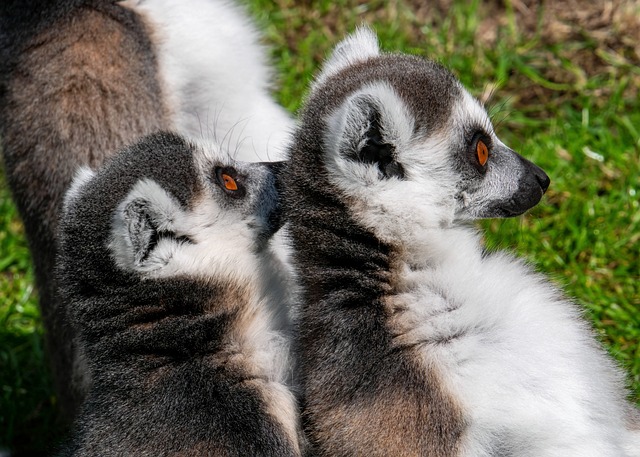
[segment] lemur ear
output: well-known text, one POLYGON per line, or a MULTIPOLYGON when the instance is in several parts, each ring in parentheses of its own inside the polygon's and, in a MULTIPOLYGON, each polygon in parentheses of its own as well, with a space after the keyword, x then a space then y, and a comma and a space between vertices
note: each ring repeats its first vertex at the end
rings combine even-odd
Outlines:
POLYGON ((179 219, 181 211, 180 206, 171 195, 155 182, 150 180, 142 180, 137 183, 118 207, 115 212, 113 220, 110 248, 113 258, 118 266, 128 271, 149 271, 162 266, 164 260, 170 253, 162 251, 158 241, 175 235, 174 221, 179 219))
POLYGON ((157 214, 154 214, 150 201, 141 198, 136 198, 126 204, 122 211, 123 221, 126 227, 126 232, 132 251, 133 261, 136 266, 142 266, 149 256, 149 254, 156 245, 158 240, 158 231, 157 214))
POLYGON ((83 166, 78 168, 70 185, 64 196, 63 207, 66 208, 81 194, 81 189, 95 176, 95 172, 87 166, 83 166))
POLYGON ((404 178, 404 168, 397 160, 397 147, 395 135, 391 133, 393 129, 388 123, 381 101, 368 94, 360 94, 351 98, 344 107, 345 113, 342 125, 342 130, 338 146, 342 155, 352 160, 369 164, 376 164, 383 178, 404 178))
POLYGON ((317 78, 314 86, 321 84, 323 81, 347 67, 379 55, 380 51, 376 34, 369 28, 365 26, 361 26, 352 34, 348 36, 336 45, 330 57, 325 61, 320 74, 317 78))

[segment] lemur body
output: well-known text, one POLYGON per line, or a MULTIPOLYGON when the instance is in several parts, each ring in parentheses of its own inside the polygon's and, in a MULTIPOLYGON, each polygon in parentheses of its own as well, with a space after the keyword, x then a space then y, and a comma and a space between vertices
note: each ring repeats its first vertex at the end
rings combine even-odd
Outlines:
POLYGON ((51 361, 59 404, 65 417, 72 418, 87 386, 81 355, 77 351, 52 275, 56 250, 55 232, 64 194, 78 166, 98 167, 117 150, 147 134, 163 129, 177 130, 194 139, 217 139, 230 153, 246 160, 276 158, 290 121, 281 109, 267 96, 268 74, 252 28, 236 8, 223 1, 184 0, 150 0, 143 2, 118 2, 107 0, 6 0, 0 7, 0 135, 7 180, 24 223, 35 268, 36 282, 44 324, 47 352, 51 361), (212 11, 225 23, 223 28, 211 22, 212 11))
POLYGON ((294 265, 300 282, 299 336, 297 341, 303 424, 314 456, 370 455, 375 456, 640 456, 637 413, 625 399, 623 375, 597 344, 579 309, 530 267, 507 254, 484 252, 477 231, 465 224, 471 219, 519 215, 538 202, 550 182, 544 172, 506 147, 495 134, 486 113, 449 72, 437 64, 411 56, 381 53, 374 34, 363 29, 339 44, 313 86, 294 136, 284 182, 294 265))
POLYGON ((268 165, 233 163, 215 147, 196 146, 173 134, 156 134, 118 154, 96 173, 85 170, 71 188, 60 223, 59 286, 86 355, 92 382, 70 442, 60 455, 90 455, 299 456, 297 406, 288 388, 288 340, 279 329, 278 279, 267 241, 279 226, 279 205, 274 174, 268 165))

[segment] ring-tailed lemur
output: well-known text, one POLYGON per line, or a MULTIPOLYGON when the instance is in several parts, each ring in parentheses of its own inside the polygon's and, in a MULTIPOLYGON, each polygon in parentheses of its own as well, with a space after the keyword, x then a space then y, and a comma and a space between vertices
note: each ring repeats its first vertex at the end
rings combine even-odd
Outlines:
POLYGON ((192 138, 213 138, 244 160, 275 159, 291 122, 283 110, 272 101, 267 91, 269 74, 255 31, 237 8, 225 0, 154 0, 119 2, 108 0, 6 0, 0 3, 0 133, 7 180, 24 223, 35 267, 36 281, 44 324, 47 351, 52 365, 59 405, 67 419, 72 417, 86 388, 87 381, 66 320, 64 306, 58 300, 52 274, 56 249, 55 231, 64 194, 78 166, 98 167, 118 149, 160 129, 178 130, 192 138))
POLYGON ((294 264, 300 279, 299 358, 303 425, 315 455, 335 457, 357 455, 386 456, 640 456, 636 414, 625 398, 623 375, 599 346, 579 309, 538 273, 508 254, 484 252, 477 232, 466 222, 480 218, 516 216, 537 204, 550 182, 545 173, 504 145, 496 135, 484 109, 447 70, 436 63, 413 56, 380 53, 375 35, 363 28, 339 44, 314 83, 292 143, 288 165, 283 175, 294 264))
POLYGON ((220 158, 219 148, 196 146, 173 134, 155 134, 122 151, 95 173, 85 169, 70 188, 60 223, 58 282, 87 360, 92 382, 70 442, 60 455, 88 456, 101 455, 136 456, 144 455, 235 456, 299 456, 297 406, 286 384, 288 375, 288 340, 280 330, 282 288, 267 241, 280 225, 280 207, 273 165, 240 163, 220 158))

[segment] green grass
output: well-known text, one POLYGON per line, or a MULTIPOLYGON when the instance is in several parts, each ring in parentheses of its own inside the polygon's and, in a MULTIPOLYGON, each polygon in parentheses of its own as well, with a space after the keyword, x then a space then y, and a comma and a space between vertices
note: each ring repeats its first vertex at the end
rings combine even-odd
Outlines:
MULTIPOLYGON (((367 2, 344 0, 306 2, 289 0, 247 0, 250 9, 265 32, 276 70, 279 102, 295 113, 315 70, 334 44, 346 33, 365 21, 377 29, 384 49, 422 54, 440 61, 451 69, 474 94, 487 102, 502 140, 545 169, 552 178, 551 188, 542 203, 520 219, 484 221, 488 246, 516 251, 549 276, 583 307, 605 347, 627 371, 634 401, 640 398, 640 206, 640 101, 638 94, 640 75, 638 56, 624 39, 625 24, 612 24, 605 41, 580 23, 570 23, 572 32, 562 40, 555 38, 544 11, 538 10, 528 23, 508 0, 503 8, 490 2, 453 1, 448 9, 424 8, 421 1, 367 2)), ((54 432, 52 406, 55 402, 43 359, 41 336, 31 270, 24 235, 4 182, 0 182, 0 446, 12 444, 41 446, 54 432), (39 442, 29 442, 42 434, 47 435, 39 442)), ((636 15, 640 13, 637 2, 633 3, 636 15)))
POLYGON ((33 285, 33 278, 29 254, 23 230, 4 180, 4 176, 0 175, 0 448, 13 443, 41 449, 55 437, 56 426, 53 405, 55 400, 44 358, 42 343, 42 329, 37 306, 37 298, 33 285))

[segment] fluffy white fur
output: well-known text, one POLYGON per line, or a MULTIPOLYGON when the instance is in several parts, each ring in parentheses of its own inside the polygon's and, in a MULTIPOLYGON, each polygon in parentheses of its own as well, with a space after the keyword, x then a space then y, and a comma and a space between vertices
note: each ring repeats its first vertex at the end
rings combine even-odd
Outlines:
MULTIPOLYGON (((483 256, 480 235, 460 222, 473 217, 473 209, 496 194, 509 195, 517 184, 517 176, 510 177, 505 171, 489 169, 481 188, 456 200, 458 177, 449 157, 452 142, 458 141, 462 124, 472 119, 485 127, 495 144, 500 144, 484 109, 465 91, 454 107, 448 127, 426 138, 413 138, 409 110, 388 85, 382 82, 364 88, 350 97, 326 120, 331 129, 325 136, 328 177, 346 197, 354 217, 383 240, 404 247, 401 263, 400 293, 391 298, 389 306, 397 312, 389 325, 398 346, 418 346, 425 367, 438 371, 446 389, 460 403, 471 426, 465 435, 462 456, 516 455, 520 457, 603 456, 640 456, 640 432, 629 431, 629 405, 625 402, 624 377, 600 347, 578 309, 551 284, 525 264, 504 253, 483 256), (362 163, 339 155, 340 144, 359 138, 362 123, 354 104, 363 97, 373 100, 382 110, 382 127, 397 146, 398 160, 405 169, 405 179, 382 179, 375 164, 362 163), (504 455, 495 446, 500 437, 506 437, 504 455)), ((338 47, 337 58, 330 60, 319 81, 374 52, 375 35, 361 30, 338 47)))
POLYGON ((465 439, 465 456, 494 455, 486 451, 497 437, 506 436, 523 444, 518 456, 612 456, 639 455, 630 446, 632 437, 626 432, 623 378, 593 340, 594 336, 581 319, 579 310, 546 281, 521 262, 505 254, 483 257, 479 238, 471 229, 431 230, 432 243, 439 248, 435 254, 424 258, 421 267, 405 264, 404 291, 394 298, 393 307, 403 310, 391 324, 398 329, 397 345, 420 345, 425 366, 435 367, 445 382, 447 390, 460 401, 472 425, 465 439))
POLYGON ((283 156, 292 125, 291 117, 269 95, 270 75, 264 50, 258 43, 259 36, 244 12, 231 2, 222 0, 127 0, 125 4, 135 10, 150 24, 157 47, 161 77, 177 131, 195 140, 213 139, 228 150, 237 160, 250 161, 278 160, 283 156))

